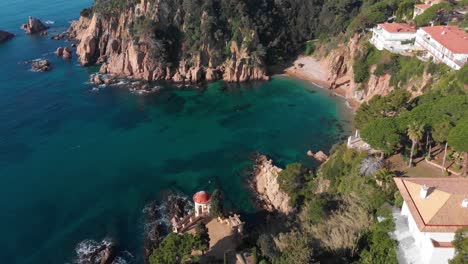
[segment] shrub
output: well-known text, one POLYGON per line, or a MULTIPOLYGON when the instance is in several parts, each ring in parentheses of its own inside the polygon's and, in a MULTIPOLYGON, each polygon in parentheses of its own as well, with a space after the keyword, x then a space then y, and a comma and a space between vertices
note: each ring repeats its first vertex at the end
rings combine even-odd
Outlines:
POLYGON ((307 41, 306 44, 305 50, 304 54, 307 56, 312 55, 315 50, 315 43, 312 41, 307 41))
POLYGON ((92 16, 93 12, 91 8, 85 8, 80 11, 80 16, 90 18, 92 16))

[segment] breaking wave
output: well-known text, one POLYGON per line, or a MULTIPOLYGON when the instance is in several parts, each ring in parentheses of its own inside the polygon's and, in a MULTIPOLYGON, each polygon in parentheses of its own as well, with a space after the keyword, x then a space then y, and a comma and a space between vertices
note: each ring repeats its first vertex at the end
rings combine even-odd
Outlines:
POLYGON ((110 238, 106 238, 99 242, 91 239, 82 241, 76 246, 75 251, 76 256, 73 261, 73 263, 78 264, 100 264, 103 259, 108 259, 112 258, 112 264, 122 264, 133 263, 134 257, 131 253, 127 251, 123 251, 119 252, 114 241, 110 238))

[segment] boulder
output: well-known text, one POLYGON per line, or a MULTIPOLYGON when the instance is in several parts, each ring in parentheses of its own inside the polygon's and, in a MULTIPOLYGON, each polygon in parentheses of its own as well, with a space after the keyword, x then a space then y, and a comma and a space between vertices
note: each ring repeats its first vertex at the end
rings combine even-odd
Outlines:
POLYGON ((52 67, 51 63, 47 60, 36 60, 31 63, 32 69, 36 71, 43 72, 49 71, 52 67))
POLYGON ((314 158, 316 160, 321 163, 325 162, 328 158, 328 156, 322 151, 318 151, 318 152, 314 154, 310 149, 307 153, 307 156, 314 158))
POLYGON ((104 81, 99 74, 94 74, 96 75, 91 75, 90 78, 90 82, 94 84, 99 85, 104 84, 104 81))
POLYGON ((11 33, 6 31, 0 30, 0 43, 6 42, 8 40, 14 37, 14 34, 11 33))
POLYGON ((33 34, 38 33, 44 31, 48 29, 48 27, 46 26, 38 19, 30 16, 27 23, 22 25, 22 29, 27 33, 29 34, 33 34))
POLYGON ((69 47, 65 47, 63 51, 62 58, 67 59, 71 59, 72 55, 71 51, 69 47))
POLYGON ((69 47, 61 47, 57 48, 57 49, 55 53, 56 55, 61 57, 65 59, 71 59, 72 55, 71 50, 69 47))
POLYGON ((61 33, 60 33, 51 37, 52 40, 61 40, 67 37, 67 32, 63 32, 61 33))

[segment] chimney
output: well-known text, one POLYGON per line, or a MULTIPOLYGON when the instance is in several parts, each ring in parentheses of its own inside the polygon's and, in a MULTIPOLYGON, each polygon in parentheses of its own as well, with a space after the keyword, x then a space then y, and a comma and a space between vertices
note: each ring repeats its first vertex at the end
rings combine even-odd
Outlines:
POLYGON ((462 208, 468 208, 468 198, 464 198, 466 199, 463 199, 462 204, 461 203, 462 208))
POLYGON ((422 199, 426 199, 427 197, 428 189, 427 185, 424 184, 421 189, 420 194, 420 198, 422 199))

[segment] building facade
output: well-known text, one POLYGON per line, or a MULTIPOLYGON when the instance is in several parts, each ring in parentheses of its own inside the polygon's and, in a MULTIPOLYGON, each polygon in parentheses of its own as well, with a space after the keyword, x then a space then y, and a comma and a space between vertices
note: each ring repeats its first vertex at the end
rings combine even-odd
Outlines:
POLYGON ((468 179, 464 178, 394 178, 395 182, 404 200, 400 215, 407 217, 409 230, 421 257, 421 262, 425 264, 439 264, 448 263, 449 260, 454 257, 455 252, 452 242, 454 239, 455 233, 458 229, 468 225, 468 179))
POLYGON ((385 49, 392 52, 397 53, 404 53, 412 49, 416 33, 416 29, 415 29, 407 24, 401 23, 383 23, 378 25, 372 29, 372 37, 370 41, 377 49, 381 50, 385 49))
POLYGON ((437 62, 445 63, 447 65, 451 68, 457 70, 461 69, 468 61, 468 34, 463 30, 455 26, 434 26, 430 27, 422 27, 417 30, 415 41, 415 48, 426 52, 426 57, 432 57, 437 62))

